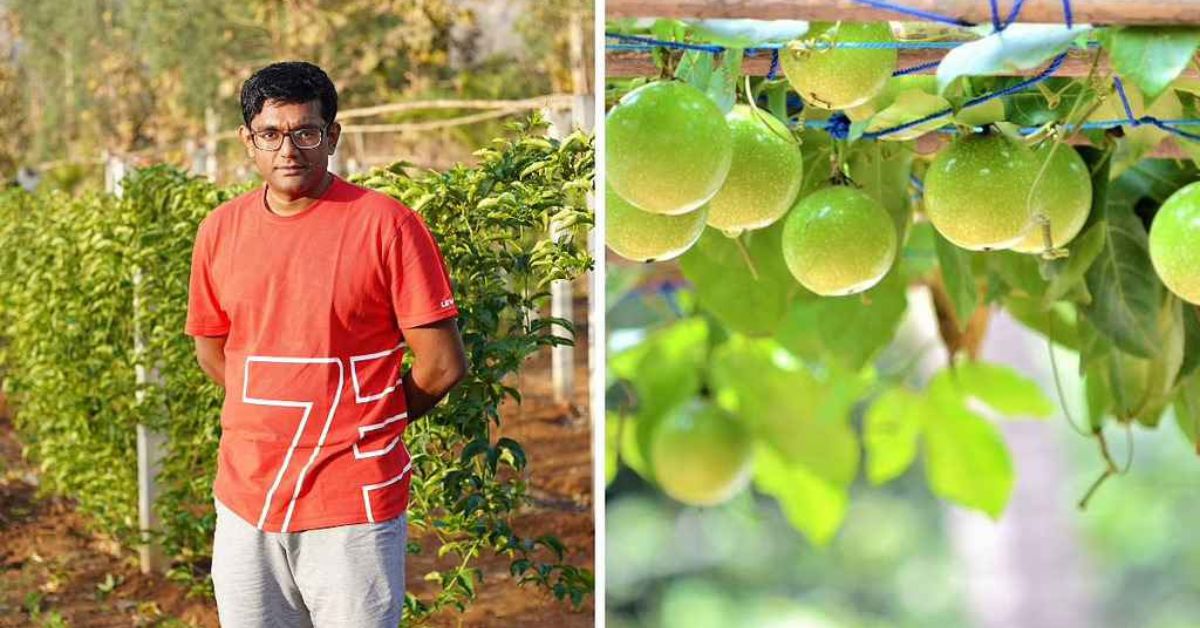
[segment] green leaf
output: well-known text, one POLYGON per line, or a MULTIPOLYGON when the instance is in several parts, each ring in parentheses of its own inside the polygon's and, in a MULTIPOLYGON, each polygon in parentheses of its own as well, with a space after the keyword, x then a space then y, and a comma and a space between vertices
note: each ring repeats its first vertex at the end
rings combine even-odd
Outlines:
POLYGON ((978 290, 971 267, 970 253, 950 243, 938 233, 935 237, 935 245, 944 284, 952 303, 960 330, 964 329, 979 304, 978 290))
POLYGON ((1048 310, 1043 308, 1040 301, 1029 298, 1010 295, 1002 301, 1007 312, 1028 328, 1040 333, 1062 347, 1078 351, 1081 343, 1074 308, 1068 303, 1057 302, 1048 310))
POLYGON ((1011 417, 1026 417, 1045 418, 1051 416, 1055 410, 1055 406, 1036 382, 1025 377, 1010 367, 998 364, 978 362, 965 362, 956 366, 952 372, 952 380, 962 394, 977 399, 1001 414, 1011 417))
POLYGON ((702 92, 707 92, 714 75, 714 69, 715 63, 713 54, 700 51, 684 51, 675 72, 675 77, 686 82, 702 92))
POLYGON ((714 229, 706 228, 699 241, 679 259, 684 276, 694 284, 698 304, 732 331, 754 336, 772 335, 782 321, 794 296, 804 291, 787 269, 783 259, 781 237, 783 220, 774 225, 765 229, 747 232, 742 237, 757 276, 753 276, 735 241, 714 229))
POLYGON ((917 453, 917 441, 922 425, 920 413, 923 408, 920 398, 905 389, 893 388, 887 390, 875 400, 864 419, 864 445, 867 453, 866 470, 869 481, 877 486, 900 476, 910 467, 917 453))
POLYGON ((1108 29, 1103 40, 1111 62, 1120 76, 1136 84, 1149 99, 1157 98, 1186 67, 1200 43, 1200 29, 1177 26, 1131 26, 1108 29))
POLYGON ((831 297, 797 302, 785 319, 776 337, 786 347, 797 355, 823 359, 852 371, 860 370, 883 348, 891 342, 907 307, 906 286, 900 273, 894 269, 877 286, 861 294, 844 297, 831 297))
POLYGON ((838 486, 848 486, 856 475, 860 453, 857 438, 849 423, 850 410, 863 391, 863 383, 855 377, 838 373, 820 378, 801 365, 775 342, 734 336, 714 351, 711 367, 711 384, 717 395, 718 402, 746 422, 758 438, 769 445, 791 465, 800 465, 819 477, 838 486))
POLYGON ((1026 24, 1012 24, 1005 30, 954 48, 943 58, 937 69, 939 92, 943 92, 956 79, 962 76, 994 75, 1035 68, 1067 48, 1076 37, 1091 30, 1091 26, 1077 26, 1069 29, 1060 25, 1026 24))
POLYGON ((1180 369, 1179 375, 1181 379, 1193 373, 1200 364, 1200 306, 1189 304, 1181 304, 1184 334, 1184 356, 1180 369))
POLYGON ((775 497, 789 523, 799 531, 807 536, 814 545, 823 546, 831 541, 845 518, 849 500, 846 490, 825 480, 801 466, 789 463, 771 448, 761 446, 755 451, 754 486, 761 492, 775 497))
POLYGON ((1105 220, 1093 227, 1101 230, 1104 240, 1103 250, 1085 274, 1086 284, 1092 296, 1091 303, 1081 306, 1081 311, 1098 330, 1123 350, 1138 356, 1149 357, 1155 354, 1156 320, 1163 289, 1149 259, 1147 235, 1142 223, 1129 208, 1115 207, 1109 202, 1105 220))
MULTIPOLYGON (((1110 177, 1118 177, 1130 168, 1140 164, 1145 156, 1151 152, 1169 136, 1167 132, 1149 124, 1134 125, 1126 122, 1128 115, 1118 95, 1113 91, 1088 120, 1109 122, 1116 120, 1123 121, 1123 136, 1117 142, 1117 148, 1112 158, 1110 177)), ((1148 115, 1164 120, 1169 119, 1178 119, 1183 116, 1182 105, 1179 98, 1173 93, 1167 93, 1147 106, 1140 91, 1132 86, 1126 86, 1125 92, 1135 119, 1148 115)))
POLYGON ((1097 224, 1088 229, 1067 245, 1069 256, 1065 259, 1052 261, 1048 265, 1053 278, 1048 285, 1042 300, 1042 308, 1048 308, 1056 301, 1066 296, 1084 284, 1085 274, 1104 249, 1105 241, 1105 233, 1102 225, 1097 224))
POLYGON ((891 145, 880 142, 865 142, 851 152, 847 162, 851 179, 888 211, 897 229, 897 242, 904 242, 905 236, 912 221, 912 205, 910 201, 909 189, 914 153, 907 145, 901 146, 891 145))
POLYGON ((650 479, 654 472, 645 455, 654 430, 665 415, 691 399, 699 392, 702 381, 702 371, 707 361, 708 343, 708 327, 703 318, 690 318, 681 320, 650 335, 641 343, 612 357, 609 362, 609 368, 616 376, 629 382, 636 394, 637 405, 628 456, 630 467, 650 479))
POLYGON ((927 480, 932 491, 941 498, 984 512, 994 519, 999 519, 1011 496, 1014 483, 1014 471, 1009 452, 999 431, 993 424, 966 409, 958 400, 930 397, 924 429, 925 465, 927 480))
MULTIPOLYGON (((931 94, 919 89, 912 89, 898 94, 890 105, 873 115, 867 124, 866 131, 875 132, 905 124, 942 110, 949 108, 950 104, 947 100, 935 94, 931 94)), ((909 128, 879 137, 885 141, 903 141, 914 139, 946 124, 950 116, 946 115, 909 128)))
MULTIPOLYGON (((1066 78, 1051 78, 1042 83, 1046 89, 1058 95, 1058 100, 1052 104, 1039 89, 1023 91, 1004 97, 1007 120, 1021 126, 1040 126, 1050 122, 1063 120, 1074 108, 1076 112, 1086 112, 1096 99, 1095 90, 1085 83, 1076 79, 1066 78)), ((1026 79, 1021 77, 1012 79, 1009 84, 1026 79)), ((998 88, 1008 87, 1008 84, 1000 84, 998 88)))
POLYGON ((1006 114, 1004 101, 999 99, 993 99, 977 105, 960 109, 953 115, 953 119, 956 123, 971 126, 982 126, 1006 120, 1006 114))
POLYGON ((1173 408, 1177 424, 1189 443, 1193 444, 1198 454, 1200 454, 1200 375, 1192 375, 1181 382, 1179 392, 1173 408))
POLYGON ((743 51, 739 48, 729 48, 723 53, 721 63, 714 71, 709 83, 706 93, 717 105, 724 114, 730 112, 736 102, 737 83, 742 75, 741 70, 743 59, 743 51))

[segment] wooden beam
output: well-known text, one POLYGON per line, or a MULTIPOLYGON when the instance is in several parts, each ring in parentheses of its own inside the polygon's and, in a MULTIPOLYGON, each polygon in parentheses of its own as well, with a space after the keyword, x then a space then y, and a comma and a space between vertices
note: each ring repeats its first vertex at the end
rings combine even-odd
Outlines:
MULTIPOLYGON (((831 21, 923 21, 919 17, 871 6, 852 0, 607 0, 606 18, 648 17, 709 19, 714 18, 781 19, 831 21)), ((1200 0, 1070 0, 1074 23, 1109 24, 1200 24, 1200 0)), ((979 24, 992 22, 989 3, 982 0, 889 0, 892 4, 979 24)), ((1026 0, 1017 18, 1018 22, 1064 23, 1062 0, 1026 0)), ((1014 0, 998 0, 1001 15, 1007 17, 1014 0)))
MULTIPOLYGON (((653 76, 659 73, 649 53, 621 51, 606 54, 606 75, 612 77, 653 76)), ((1072 50, 1054 76, 1073 77, 1087 76, 1090 68, 1092 52, 1080 49, 1072 50)), ((949 51, 934 49, 900 50, 897 68, 902 69, 939 61, 949 51)), ((759 53, 745 56, 742 67, 742 73, 754 76, 765 76, 770 68, 771 54, 759 53)), ((1200 72, 1195 64, 1189 64, 1180 77, 1200 78, 1200 72)), ((1099 61, 1097 71, 1102 75, 1111 71, 1107 56, 1102 54, 1099 61)), ((1014 75, 1033 75, 1040 71, 1042 67, 1013 72, 1014 75)), ((915 74, 934 74, 937 68, 932 67, 920 71, 915 74)))

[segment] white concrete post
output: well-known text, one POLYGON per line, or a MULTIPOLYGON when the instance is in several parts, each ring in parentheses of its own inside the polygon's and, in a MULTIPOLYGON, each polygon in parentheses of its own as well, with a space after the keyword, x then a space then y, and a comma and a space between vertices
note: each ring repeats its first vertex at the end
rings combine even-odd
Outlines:
POLYGON ((219 167, 217 155, 217 146, 219 130, 219 121, 214 109, 206 106, 205 113, 205 135, 203 151, 203 173, 211 182, 216 182, 219 172, 219 167))
MULTIPOLYGON (((137 465, 139 528, 144 535, 161 527, 153 508, 159 492, 157 478, 161 470, 161 463, 166 451, 166 436, 139 423, 136 428, 137 434, 137 465)), ((133 286, 135 375, 138 385, 161 385, 162 381, 158 366, 147 369, 145 363, 146 342, 140 319, 142 272, 136 266, 133 270, 133 286)), ((160 572, 165 570, 167 562, 160 546, 154 543, 145 543, 139 546, 140 567, 143 573, 160 572)), ((126 173, 126 164, 121 158, 106 154, 106 190, 119 198, 123 195, 122 180, 126 173)), ((144 391, 139 389, 136 394, 137 403, 143 403, 144 391)))

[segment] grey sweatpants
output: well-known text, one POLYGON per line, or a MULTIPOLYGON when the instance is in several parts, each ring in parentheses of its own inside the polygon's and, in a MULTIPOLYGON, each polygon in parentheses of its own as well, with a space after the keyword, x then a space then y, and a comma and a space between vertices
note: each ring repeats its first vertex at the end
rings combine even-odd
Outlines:
POLYGON ((217 513, 212 562, 212 574, 221 628, 396 628, 400 621, 405 591, 406 516, 382 522, 348 525, 290 533, 262 532, 215 499, 217 513))

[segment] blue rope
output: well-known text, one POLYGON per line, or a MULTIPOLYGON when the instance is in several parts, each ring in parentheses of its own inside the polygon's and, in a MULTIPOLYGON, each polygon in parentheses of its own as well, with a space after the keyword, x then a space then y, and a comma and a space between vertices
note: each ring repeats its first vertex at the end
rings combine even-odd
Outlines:
POLYGON ((1073 14, 1070 3, 1070 0, 1063 0, 1063 5, 1064 21, 1065 25, 1068 29, 1073 27, 1073 14))
POLYGON ((770 66, 766 76, 766 80, 774 80, 777 74, 780 66, 780 54, 778 48, 772 52, 772 53, 770 66))
MULTIPOLYGON (((1015 22, 1022 8, 1023 8, 1024 0, 1015 0, 1009 14, 1003 24, 1000 30, 1002 30, 1015 22)), ((1064 0, 1064 2, 1069 3, 1069 0, 1064 0)))
POLYGON ((930 12, 878 0, 854 0, 856 3, 864 5, 922 18, 926 20, 958 26, 965 26, 970 27, 975 24, 960 18, 954 18, 930 12))
POLYGON ((989 3, 992 23, 994 32, 998 32, 1004 29, 1005 25, 1001 21, 998 7, 997 0, 989 0, 989 3))
POLYGON ((660 40, 648 37, 633 35, 628 35, 610 32, 606 32, 606 37, 630 43, 643 44, 651 49, 660 47, 683 50, 699 51, 713 53, 720 53, 726 50, 724 46, 717 45, 697 44, 660 40))
MULTIPOLYGON (((1027 87, 1047 79, 1057 71, 1067 57, 1067 53, 1061 53, 1046 68, 1033 77, 1017 83, 1007 88, 968 100, 962 105, 962 109, 976 106, 994 99, 1015 93, 1027 87)), ((921 125, 928 122, 954 113, 954 108, 950 107, 908 122, 889 128, 873 132, 864 133, 863 137, 867 139, 874 139, 921 125)))
POLYGON ((902 76, 910 74, 918 73, 924 70, 935 68, 940 64, 940 60, 936 60, 907 68, 895 70, 892 76, 902 76))
POLYGON ((1182 123, 1190 124, 1195 121, 1183 120, 1162 120, 1150 115, 1144 115, 1140 117, 1136 117, 1129 102, 1120 77, 1114 76, 1114 85, 1130 125, 1135 127, 1147 124, 1155 127, 1177 136, 1196 141, 1200 141, 1200 134, 1190 133, 1174 127, 1182 123))

